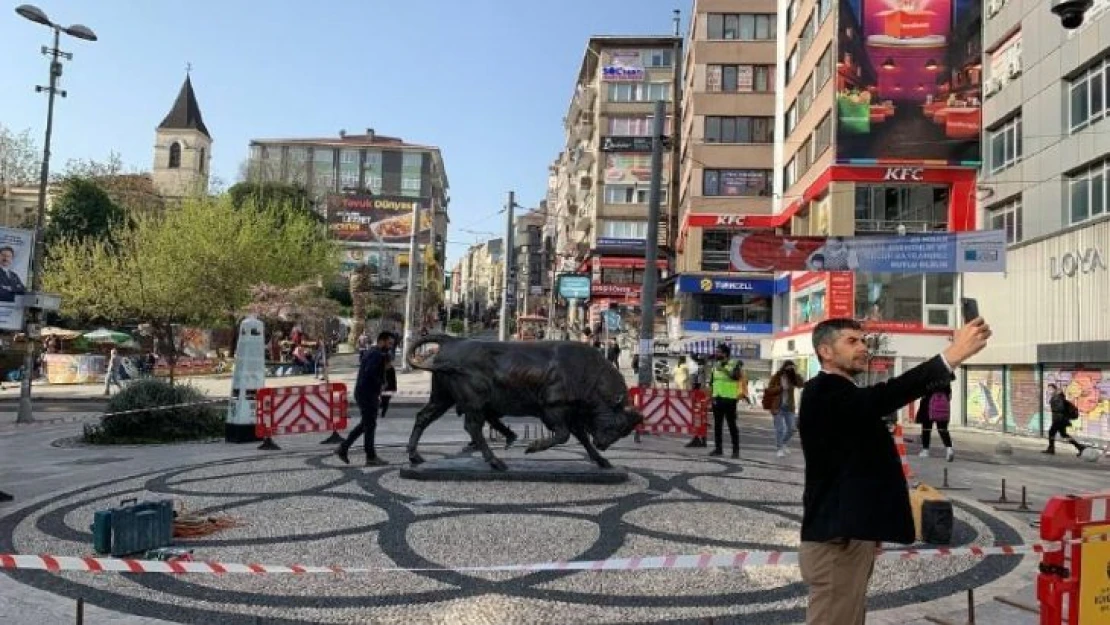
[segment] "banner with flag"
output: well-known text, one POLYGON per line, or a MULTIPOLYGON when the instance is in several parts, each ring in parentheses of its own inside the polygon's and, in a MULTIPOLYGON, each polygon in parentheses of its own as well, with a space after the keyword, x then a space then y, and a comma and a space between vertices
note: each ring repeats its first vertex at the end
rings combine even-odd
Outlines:
POLYGON ((780 236, 764 233, 741 233, 734 236, 730 250, 730 263, 732 271, 845 271, 879 273, 998 273, 1005 272, 1005 230, 929 233, 905 235, 883 235, 852 237, 804 237, 780 236))

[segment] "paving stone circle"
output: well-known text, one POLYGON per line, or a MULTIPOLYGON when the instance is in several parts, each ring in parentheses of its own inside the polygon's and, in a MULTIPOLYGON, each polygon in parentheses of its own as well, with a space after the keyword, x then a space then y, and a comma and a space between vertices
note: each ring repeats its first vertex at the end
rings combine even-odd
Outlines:
MULTIPOLYGON (((796 550, 803 476, 797 467, 746 459, 738 461, 623 444, 606 455, 632 474, 628 483, 613 485, 419 482, 399 479, 397 465, 374 470, 345 466, 323 451, 281 452, 281 456, 255 456, 147 473, 77 488, 7 514, 0 522, 0 552, 92 555, 90 525, 93 513, 127 497, 179 499, 188 509, 244 517, 248 525, 182 544, 194 548, 199 559, 229 562, 398 567, 422 569, 544 561, 753 550, 796 550)), ((329 623, 500 623, 685 622, 794 623, 804 620, 805 591, 795 567, 766 567, 740 570, 677 571, 474 573, 445 570, 309 576, 53 574, 33 571, 6 572, 24 584, 119 611, 177 622, 237 625, 329 623)), ((1017 568, 1020 558, 989 557, 878 563, 868 603, 872 611, 931 601, 997 580, 1017 568)), ((1022 542, 1015 527, 977 507, 958 503, 954 545, 1022 542)), ((459 446, 425 445, 427 458, 455 456, 459 446)), ((581 452, 560 448, 543 454, 544 458, 586 460, 581 452)), ((390 450, 386 459, 400 463, 400 453, 390 450)))

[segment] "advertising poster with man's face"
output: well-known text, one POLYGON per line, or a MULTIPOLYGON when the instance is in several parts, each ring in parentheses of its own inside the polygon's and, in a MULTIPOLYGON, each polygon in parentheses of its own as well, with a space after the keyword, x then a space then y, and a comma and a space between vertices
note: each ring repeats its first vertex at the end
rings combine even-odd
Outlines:
POLYGON ((23 319, 23 306, 22 297, 27 291, 28 271, 33 251, 33 231, 27 230, 0 228, 0 330, 15 331, 22 331, 23 319))

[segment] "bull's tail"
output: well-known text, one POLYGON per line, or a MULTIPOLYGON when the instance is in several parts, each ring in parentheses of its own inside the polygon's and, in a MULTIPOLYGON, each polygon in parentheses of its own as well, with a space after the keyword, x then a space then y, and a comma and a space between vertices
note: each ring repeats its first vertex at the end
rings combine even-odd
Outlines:
POLYGON ((434 362, 426 362, 422 360, 413 359, 416 351, 424 345, 433 344, 441 346, 444 344, 460 340, 460 338, 445 334, 429 334, 418 339, 410 346, 405 356, 406 361, 409 366, 418 370, 435 371, 436 369, 434 362))

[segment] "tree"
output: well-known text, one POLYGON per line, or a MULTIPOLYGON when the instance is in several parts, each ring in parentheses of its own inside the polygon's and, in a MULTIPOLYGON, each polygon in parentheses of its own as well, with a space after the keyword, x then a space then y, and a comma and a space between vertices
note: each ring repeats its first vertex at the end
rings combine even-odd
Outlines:
POLYGON ((130 214, 161 212, 165 207, 165 200, 154 188, 153 181, 149 173, 136 170, 126 172, 120 155, 111 151, 104 161, 92 159, 70 159, 55 179, 60 182, 75 178, 85 179, 97 185, 121 208, 130 214))
POLYGON ((127 213, 110 198, 103 188, 89 178, 73 177, 64 180, 61 193, 53 204, 50 220, 44 231, 44 241, 48 248, 59 241, 65 239, 83 240, 88 239, 104 240, 110 244, 114 243, 112 236, 119 226, 127 221, 127 213))
POLYGON ((276 182, 239 182, 228 189, 227 193, 230 197, 233 206, 239 208, 252 202, 256 205, 282 205, 311 212, 309 199, 307 191, 302 187, 276 182))
POLYGON ((269 284, 260 284, 251 288, 251 301, 245 309, 246 314, 253 315, 265 321, 278 321, 298 324, 307 335, 325 339, 332 320, 340 314, 339 305, 327 296, 322 288, 308 283, 291 287, 282 287, 269 284))
POLYGON ((350 337, 352 344, 356 342, 365 329, 368 312, 368 307, 372 289, 371 270, 367 264, 361 264, 352 270, 349 276, 349 290, 352 303, 352 311, 353 325, 350 337))
POLYGON ((32 138, 29 129, 16 134, 0 122, 0 187, 15 186, 28 186, 37 185, 40 177, 41 158, 42 153, 32 138))
POLYGON ((177 353, 173 332, 173 324, 212 326, 230 321, 234 325, 251 300, 251 287, 266 283, 286 288, 331 276, 337 270, 336 253, 320 227, 306 217, 294 217, 277 209, 257 208, 252 204, 235 211, 228 198, 194 198, 161 215, 135 215, 129 228, 120 224, 111 234, 114 245, 94 239, 64 239, 55 245, 44 274, 47 287, 62 295, 63 312, 69 316, 106 318, 118 323, 135 322, 150 324, 160 352, 169 362, 172 380, 177 353))

